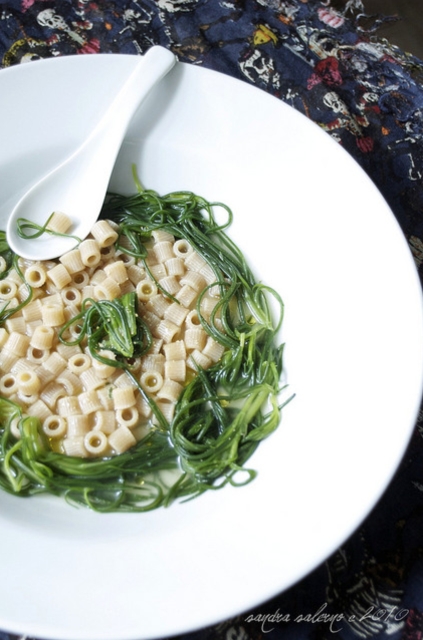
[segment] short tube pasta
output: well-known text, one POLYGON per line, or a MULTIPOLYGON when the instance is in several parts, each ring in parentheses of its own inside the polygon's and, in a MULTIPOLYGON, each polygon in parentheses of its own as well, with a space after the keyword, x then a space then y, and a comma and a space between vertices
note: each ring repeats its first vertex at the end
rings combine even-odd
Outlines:
POLYGON ((164 319, 170 322, 179 327, 181 327, 186 318, 188 314, 188 310, 179 303, 173 303, 164 311, 164 319))
POLYGON ((193 251, 192 247, 188 241, 184 239, 180 239, 174 242, 173 248, 173 252, 176 257, 184 259, 193 251))
POLYGON ((206 345, 207 335, 205 331, 201 328, 195 327, 197 328, 187 329, 185 332, 184 339, 187 350, 196 350, 202 351, 206 345))
MULTIPOLYGON (((30 345, 26 353, 26 356, 29 362, 36 364, 43 364, 47 360, 50 355, 50 349, 41 349, 32 345, 30 345)), ((1 362, 1 354, 0 356, 0 364, 1 362)))
POLYGON ((17 292, 17 284, 10 280, 5 279, 0 282, 0 300, 9 300, 13 299, 17 292))
MULTIPOLYGON (((94 358, 92 361, 92 365, 98 377, 104 380, 110 377, 114 374, 115 370, 114 366, 103 363, 94 358)), ((109 351, 102 351, 100 355, 114 361, 116 356, 113 352, 109 351)))
POLYGON ((108 300, 112 300, 119 297, 121 291, 118 283, 111 277, 106 277, 102 282, 94 287, 94 295, 97 300, 101 300, 104 299, 108 300))
POLYGON ((36 288, 42 287, 45 283, 47 278, 46 269, 40 264, 35 264, 28 267, 25 271, 25 278, 28 283, 31 287, 36 288))
POLYGON ((172 295, 176 294, 180 289, 180 285, 178 279, 173 275, 169 275, 164 277, 159 280, 159 284, 162 289, 166 292, 172 295))
POLYGON ((187 361, 187 367, 191 370, 196 371, 198 367, 206 370, 210 367, 212 363, 211 359, 200 351, 195 349, 190 355, 187 361))
POLYGON ((122 261, 114 261, 109 264, 104 266, 104 270, 107 276, 113 280, 118 284, 122 284, 128 280, 128 273, 127 269, 125 265, 122 261))
POLYGON ((80 373, 80 379, 84 386, 87 390, 92 391, 97 389, 103 386, 103 380, 98 374, 94 367, 90 367, 80 373))
POLYGON ((154 251, 157 259, 159 263, 162 263, 173 258, 174 256, 173 249, 173 245, 171 241, 167 240, 163 240, 155 243, 154 247, 154 251))
MULTIPOLYGON (((73 273, 72 276, 71 285, 79 290, 84 290, 85 287, 88 286, 89 282, 90 282, 88 274, 84 271, 79 271, 81 272, 73 273)), ((88 296, 83 296, 86 297, 88 296)))
POLYGON ((48 327, 57 327, 63 324, 65 320, 64 312, 63 307, 56 304, 47 304, 42 307, 42 320, 44 325, 48 327))
POLYGON ((78 414, 71 414, 66 417, 67 427, 67 436, 70 438, 85 436, 89 432, 90 428, 90 421, 88 415, 78 414))
POLYGON ((3 349, 0 353, 0 370, 4 373, 8 373, 20 357, 9 351, 3 349))
POLYGON ((60 376, 66 367, 67 363, 65 359, 56 352, 52 352, 44 361, 42 365, 44 369, 50 372, 54 377, 60 376))
POLYGON ((33 370, 28 369, 17 373, 16 378, 16 382, 18 386, 19 390, 29 395, 33 394, 37 394, 41 386, 41 382, 39 378, 33 370))
POLYGON ((25 320, 28 323, 42 319, 42 305, 39 299, 36 299, 31 302, 22 308, 22 316, 25 320))
POLYGON ((186 361, 182 359, 178 360, 167 360, 165 363, 165 378, 180 382, 184 382, 186 377, 186 361))
POLYGON ((187 354, 184 340, 178 340, 173 342, 163 345, 163 349, 165 356, 166 360, 186 360, 186 356, 187 354))
POLYGON ((9 336, 3 347, 4 351, 12 353, 16 357, 21 357, 25 355, 30 343, 30 338, 27 336, 22 334, 15 331, 12 331, 9 336))
POLYGON ((94 430, 100 430, 107 435, 108 435, 114 431, 116 427, 116 419, 115 412, 110 410, 98 410, 94 415, 94 430))
POLYGON ((5 325, 6 329, 9 333, 16 332, 22 334, 26 334, 26 326, 27 324, 22 315, 17 317, 12 317, 6 320, 5 325))
POLYGON ((15 393, 17 393, 19 389, 15 376, 10 373, 8 373, 0 378, 0 393, 6 396, 10 396, 15 393))
POLYGON ((30 345, 36 349, 51 349, 53 344, 54 332, 52 327, 47 327, 42 324, 38 327, 35 328, 34 332, 31 337, 30 345))
POLYGON ((70 286, 66 286, 68 287, 63 288, 61 292, 62 299, 64 304, 67 305, 71 304, 76 305, 80 305, 82 296, 80 290, 76 287, 70 286))
POLYGON ((177 401, 180 395, 183 388, 181 384, 175 380, 166 379, 163 384, 157 395, 159 399, 175 402, 177 401))
POLYGON ((48 437, 53 438, 62 438, 67 432, 67 423, 65 418, 60 416, 55 416, 51 415, 45 419, 42 425, 42 430, 48 437))
MULTIPOLYGON (((53 381, 44 388, 40 394, 40 398, 51 410, 55 409, 56 405, 63 399, 65 399, 66 394, 64 388, 59 384, 53 381)), ((64 414, 59 415, 66 415, 66 413, 62 413, 64 414)))
POLYGON ((65 395, 64 397, 60 397, 57 401, 57 405, 58 413, 61 416, 68 417, 74 415, 79 415, 81 412, 79 401, 80 396, 78 397, 65 395))
POLYGON ((127 386, 128 387, 115 388, 112 393, 113 402, 115 410, 120 410, 127 409, 134 406, 136 403, 134 388, 127 386))
POLYGON ((68 437, 63 441, 63 445, 66 455, 73 457, 80 457, 82 458, 87 457, 88 453, 85 447, 84 440, 84 436, 77 436, 75 437, 68 437))
POLYGON ((201 323, 197 310, 193 309, 188 314, 186 318, 186 327, 189 329, 193 329, 198 328, 202 326, 201 323))
POLYGON ((133 446, 137 442, 133 434, 129 428, 125 426, 121 426, 113 432, 109 437, 109 443, 111 447, 115 450, 117 454, 121 454, 133 446))
MULTIPOLYGON (((202 325, 196 309, 198 298, 202 294, 201 314, 207 319, 218 301, 203 293, 207 284, 216 280, 214 273, 189 242, 161 229, 154 230, 146 244, 146 258, 138 259, 126 253, 125 248, 131 251, 131 244, 113 222, 101 219, 94 225, 88 238, 56 260, 42 262, 19 259, 24 281, 14 268, 0 282, 0 302, 17 307, 28 295, 31 286, 33 298, 20 311, 8 318, 0 329, 0 394, 19 403, 26 414, 38 418, 54 451, 83 458, 117 455, 129 449, 149 432, 149 428, 161 423, 152 408, 156 407, 168 424, 172 421, 177 403, 187 381, 193 377, 199 367, 208 368, 221 357, 224 348, 209 336, 202 325), (136 311, 151 333, 152 342, 147 352, 127 359, 128 374, 119 367, 119 357, 109 348, 100 349, 96 355, 108 359, 110 364, 99 361, 87 346, 83 315, 91 306, 113 301, 130 292, 135 292, 136 311), (118 237, 122 250, 114 246, 118 237)), ((56 214, 51 220, 59 229, 62 222, 56 214)), ((20 437, 17 425, 13 436, 20 437)))
POLYGON ((101 431, 97 430, 93 430, 84 435, 84 445, 86 450, 91 454, 99 455, 103 455, 107 452, 108 448, 108 439, 106 435, 101 431))
POLYGON ((204 355, 208 357, 215 363, 219 361, 222 357, 225 349, 223 345, 214 340, 211 336, 208 336, 206 344, 202 351, 204 355))
POLYGON ((101 410, 102 406, 101 401, 95 390, 91 390, 80 394, 78 397, 79 407, 80 408, 79 413, 82 413, 84 415, 88 415, 100 410, 101 410))
POLYGON ((145 279, 141 281, 137 284, 136 289, 137 296, 141 301, 146 302, 152 298, 157 294, 157 285, 153 281, 145 279))
POLYGON ((8 333, 4 327, 0 327, 0 349, 3 347, 6 342, 8 338, 8 333))
POLYGON ((155 371, 147 371, 142 374, 140 381, 141 385, 146 392, 152 393, 156 393, 160 390, 163 385, 163 377, 159 372, 155 371))
POLYGON ((57 382, 62 385, 65 390, 68 396, 72 396, 76 395, 82 391, 82 384, 79 377, 67 369, 64 369, 57 378, 57 382))
POLYGON ((64 265, 59 263, 47 272, 47 277, 53 284, 56 288, 60 290, 70 283, 72 279, 70 274, 64 265))
POLYGON ((165 343, 169 343, 178 335, 180 331, 180 327, 172 322, 167 320, 160 321, 155 330, 155 336, 162 338, 165 343))
POLYGON ((84 270, 85 266, 82 260, 80 250, 77 248, 73 250, 66 253, 58 259, 67 270, 71 274, 75 274, 84 270))
POLYGON ((69 360, 67 365, 70 371, 75 374, 79 374, 85 371, 91 367, 92 361, 88 355, 84 354, 77 354, 72 356, 69 360))
POLYGON ((197 291, 196 291, 188 285, 186 284, 181 287, 181 289, 176 293, 175 297, 182 306, 189 308, 197 296, 197 291))
POLYGON ((72 221, 70 217, 66 214, 62 212, 56 211, 51 215, 46 228, 57 233, 64 234, 70 230, 72 226, 72 221))
POLYGON ((108 221, 104 220, 100 220, 95 223, 91 229, 91 233, 98 244, 100 248, 108 247, 116 242, 118 237, 118 233, 113 229, 108 221))
POLYGON ((87 239, 82 242, 79 246, 81 260, 84 266, 89 267, 94 267, 98 265, 101 259, 101 254, 100 249, 96 241, 92 239, 87 239))
POLYGON ((137 425, 139 421, 139 415, 138 410, 134 407, 127 407, 129 408, 118 409, 116 412, 116 418, 119 425, 124 426, 131 428, 137 425))

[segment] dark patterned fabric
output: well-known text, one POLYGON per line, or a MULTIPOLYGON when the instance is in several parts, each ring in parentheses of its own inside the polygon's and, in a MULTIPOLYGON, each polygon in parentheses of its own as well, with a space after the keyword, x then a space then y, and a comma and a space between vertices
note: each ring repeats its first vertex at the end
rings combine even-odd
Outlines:
MULTIPOLYGON (((0 4, 0 59, 2 68, 40 58, 78 54, 113 53, 140 54, 156 43, 171 49, 183 61, 217 70, 264 89, 308 116, 344 146, 374 181, 393 210, 408 241, 421 275, 423 275, 423 87, 423 63, 378 37, 378 26, 391 17, 368 16, 362 0, 165 0, 7 0, 0 4)), ((188 640, 322 640, 334 639, 423 640, 423 422, 420 418, 400 468, 386 493, 356 533, 326 562, 298 584, 258 608, 212 628, 178 637, 188 640)), ((16 636, 0 633, 0 640, 11 640, 16 636)))

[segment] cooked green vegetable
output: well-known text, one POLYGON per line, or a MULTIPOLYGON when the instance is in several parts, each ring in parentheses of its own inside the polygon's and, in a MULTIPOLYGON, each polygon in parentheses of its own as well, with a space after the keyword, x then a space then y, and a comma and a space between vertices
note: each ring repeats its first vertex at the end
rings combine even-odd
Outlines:
POLYGON ((104 363, 124 370, 149 403, 155 416, 155 425, 144 438, 125 453, 101 459, 83 459, 52 452, 36 418, 23 417, 21 409, 9 400, 0 398, 0 484, 4 490, 22 497, 42 492, 61 495, 74 504, 82 504, 98 511, 143 511, 167 505, 177 499, 194 497, 207 490, 220 488, 226 484, 243 484, 255 477, 255 471, 243 467, 260 442, 279 426, 281 406, 280 401, 283 346, 276 343, 283 316, 283 302, 275 291, 256 281, 241 252, 225 232, 232 222, 232 213, 226 205, 210 203, 190 192, 177 192, 162 196, 140 187, 134 196, 109 195, 103 208, 102 217, 119 223, 118 249, 142 261, 147 257, 146 244, 155 230, 163 230, 189 242, 213 270, 216 281, 207 286, 197 302, 197 310, 203 329, 226 349, 221 360, 206 370, 198 367, 197 375, 184 387, 173 419, 169 425, 157 405, 145 392, 131 371, 131 359, 149 350, 151 343, 151 332, 137 312, 137 301, 134 294, 127 294, 116 300, 86 301, 80 314, 67 323, 61 332, 61 341, 71 344, 86 340, 92 356, 104 363), (201 300, 209 288, 219 286, 221 297, 208 320, 201 312, 201 300), (79 336, 71 341, 64 339, 71 324, 79 326, 79 336), (227 212, 226 224, 218 224, 214 212, 217 206, 227 212), (269 302, 271 297, 280 312, 274 322, 269 302), (18 422, 21 438, 17 440, 11 431, 13 421, 18 422), (102 355, 103 350, 112 351, 117 357, 113 360, 102 355))
POLYGON ((136 294, 132 292, 124 295, 119 299, 110 301, 106 300, 96 301, 90 298, 83 301, 82 312, 66 323, 60 331, 59 337, 64 344, 72 345, 80 343, 86 338, 91 355, 100 361, 106 364, 123 368, 130 368, 127 364, 128 359, 139 356, 147 352, 151 346, 152 341, 151 332, 146 324, 137 313, 137 305, 136 294), (62 337, 69 327, 76 324, 80 326, 78 338, 70 341, 62 337), (119 357, 118 363, 101 355, 100 350, 110 350, 119 357))
POLYGON ((49 224, 54 215, 54 211, 48 218, 44 225, 39 225, 33 221, 21 217, 17 219, 17 235, 23 239, 29 239, 29 240, 38 238, 42 235, 46 234, 61 237, 69 237, 74 239, 78 242, 81 242, 80 238, 66 233, 62 233, 48 227, 49 224))

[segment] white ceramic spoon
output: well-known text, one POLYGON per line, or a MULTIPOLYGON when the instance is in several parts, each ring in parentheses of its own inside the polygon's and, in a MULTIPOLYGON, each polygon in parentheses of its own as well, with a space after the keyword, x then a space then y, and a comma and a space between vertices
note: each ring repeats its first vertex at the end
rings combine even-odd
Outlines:
POLYGON ((30 188, 13 209, 7 224, 7 240, 13 251, 22 257, 34 260, 42 260, 56 258, 74 247, 76 243, 75 239, 45 234, 35 239, 21 238, 18 233, 17 219, 23 218, 43 226, 54 211, 59 211, 68 215, 72 220, 72 228, 67 232, 81 239, 85 239, 99 215, 116 159, 131 119, 143 100, 154 86, 174 65, 177 59, 171 52, 160 46, 153 46, 141 57, 136 67, 94 130, 78 149, 30 188))

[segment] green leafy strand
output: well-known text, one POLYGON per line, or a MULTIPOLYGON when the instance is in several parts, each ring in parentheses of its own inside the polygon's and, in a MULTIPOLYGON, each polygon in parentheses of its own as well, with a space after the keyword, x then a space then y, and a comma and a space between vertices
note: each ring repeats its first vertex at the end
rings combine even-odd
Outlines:
POLYGON ((198 368, 197 375, 182 391, 172 423, 168 425, 156 404, 142 389, 131 371, 131 360, 149 350, 152 336, 137 312, 135 294, 128 294, 115 301, 85 301, 81 313, 64 327, 60 335, 63 342, 70 344, 86 339, 92 356, 105 363, 122 368, 150 404, 158 425, 130 450, 118 456, 96 459, 73 458, 51 451, 36 419, 23 416, 21 409, 6 399, 0 399, 0 421, 2 425, 0 444, 0 486, 7 491, 24 496, 45 492, 65 496, 70 502, 87 506, 98 511, 143 511, 167 505, 177 499, 194 497, 205 491, 217 489, 228 483, 236 485, 248 482, 255 477, 255 471, 243 467, 258 444, 278 427, 282 405, 279 401, 283 358, 283 345, 277 345, 276 336, 283 320, 283 302, 275 291, 256 281, 241 252, 225 233, 232 221, 231 210, 223 204, 211 203, 191 192, 176 192, 163 196, 140 187, 138 193, 129 197, 114 195, 108 196, 101 216, 116 221, 120 229, 116 248, 142 261, 146 261, 148 244, 155 230, 164 230, 188 241, 214 271, 216 281, 209 285, 220 287, 220 297, 210 319, 201 314, 201 303, 207 288, 196 304, 199 318, 206 332, 226 348, 221 361, 207 370, 198 368), (21 437, 18 441, 10 432, 13 420, 18 421, 21 437), (217 223, 215 212, 218 207, 227 214, 224 224, 217 223), (273 319, 268 299, 273 300, 279 310, 277 320, 273 319), (66 337, 72 325, 78 328, 78 337, 70 340, 66 337), (106 349, 115 353, 115 360, 101 354, 106 349), (169 481, 162 473, 169 471, 169 481))
POLYGON ((81 239, 77 236, 56 231, 47 227, 54 215, 54 211, 48 218, 44 225, 40 225, 31 220, 21 217, 17 219, 17 233, 20 238, 24 239, 33 240, 38 238, 45 234, 61 237, 73 238, 78 244, 81 243, 81 239))

